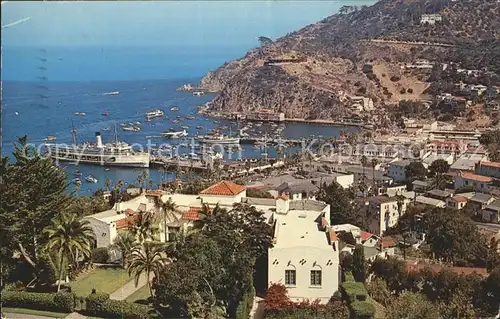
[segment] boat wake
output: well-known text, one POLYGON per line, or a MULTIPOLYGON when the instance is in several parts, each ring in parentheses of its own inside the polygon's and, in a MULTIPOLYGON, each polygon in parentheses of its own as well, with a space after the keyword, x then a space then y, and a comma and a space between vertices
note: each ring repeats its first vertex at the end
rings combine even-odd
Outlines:
POLYGON ((101 93, 100 95, 106 96, 107 95, 118 95, 121 93, 118 91, 115 91, 111 92, 101 93))

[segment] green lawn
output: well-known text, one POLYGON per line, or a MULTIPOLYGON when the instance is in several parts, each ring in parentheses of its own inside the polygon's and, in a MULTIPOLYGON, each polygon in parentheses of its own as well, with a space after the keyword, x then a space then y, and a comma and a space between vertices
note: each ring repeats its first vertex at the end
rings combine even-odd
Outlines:
POLYGON ((148 299, 146 298, 150 297, 150 294, 149 289, 147 285, 148 284, 146 284, 138 290, 128 297, 127 296, 126 301, 130 302, 134 302, 138 300, 148 299))
POLYGON ((91 293, 93 288, 98 292, 112 293, 121 287, 133 278, 129 277, 128 273, 125 269, 117 268, 97 268, 84 275, 79 277, 74 281, 70 283, 73 292, 78 296, 86 297, 91 293))
POLYGON ((55 318, 64 318, 69 314, 67 313, 62 313, 45 311, 35 310, 22 308, 18 308, 2 307, 2 312, 6 314, 13 313, 18 314, 35 315, 48 317, 55 318))

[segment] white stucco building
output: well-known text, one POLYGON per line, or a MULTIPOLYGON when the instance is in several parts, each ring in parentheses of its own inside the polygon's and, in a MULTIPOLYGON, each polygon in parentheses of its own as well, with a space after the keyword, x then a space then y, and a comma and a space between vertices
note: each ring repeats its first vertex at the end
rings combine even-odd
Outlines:
POLYGON ((404 215, 411 200, 408 198, 403 196, 399 199, 401 207, 401 211, 399 211, 398 201, 398 197, 376 196, 368 198, 364 201, 365 207, 367 207, 370 220, 369 223, 369 230, 375 235, 381 237, 387 229, 396 225, 401 215, 404 215))
POLYGON ((320 202, 307 200, 292 201, 285 197, 281 197, 276 200, 276 212, 273 216, 274 224, 274 247, 269 250, 268 263, 268 274, 269 286, 273 283, 283 283, 287 288, 289 297, 295 301, 306 299, 318 299, 324 304, 328 302, 334 293, 338 290, 340 278, 339 263, 339 250, 337 237, 335 231, 330 229, 327 224, 330 218, 329 206, 320 202))

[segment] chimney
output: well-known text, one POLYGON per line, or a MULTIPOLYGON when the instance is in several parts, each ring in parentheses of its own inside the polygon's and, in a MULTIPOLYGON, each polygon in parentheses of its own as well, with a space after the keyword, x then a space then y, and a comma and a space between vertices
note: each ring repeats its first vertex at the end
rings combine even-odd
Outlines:
POLYGON ((103 146, 102 141, 101 133, 100 132, 96 132, 95 134, 96 138, 97 147, 101 147, 103 146))

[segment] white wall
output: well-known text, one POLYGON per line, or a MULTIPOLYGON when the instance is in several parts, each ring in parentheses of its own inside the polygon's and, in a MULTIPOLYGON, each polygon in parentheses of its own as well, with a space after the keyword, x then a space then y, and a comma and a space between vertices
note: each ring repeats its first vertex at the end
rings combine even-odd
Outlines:
POLYGON ((338 242, 335 242, 336 250, 330 247, 324 249, 315 247, 305 247, 301 246, 277 249, 273 248, 269 250, 268 275, 269 273, 269 286, 273 283, 280 283, 285 284, 285 269, 296 269, 296 286, 287 286, 289 296, 292 300, 297 301, 304 299, 320 299, 322 303, 327 303, 333 294, 338 290, 339 284, 339 259, 338 242), (310 285, 310 270, 322 270, 322 285, 317 287, 310 285), (303 259, 305 260, 304 265, 298 262, 303 259), (326 264, 330 261, 330 265, 326 264), (316 266, 312 265, 316 262, 316 266))
POLYGON ((96 237, 97 247, 107 247, 112 244, 117 235, 116 226, 114 222, 109 224, 107 223, 92 217, 86 217, 84 218, 90 222, 90 226, 94 232, 96 237))
POLYGON ((408 205, 410 201, 409 199, 404 199, 400 214, 398 210, 398 206, 396 201, 392 202, 381 203, 379 208, 374 204, 370 204, 370 215, 373 216, 372 222, 370 224, 370 231, 377 236, 382 236, 387 229, 396 225, 399 219, 399 215, 403 216, 405 213, 408 205), (385 216, 386 212, 388 212, 388 219, 386 223, 385 216))
POLYGON ((246 197, 246 190, 245 190, 240 193, 236 195, 232 196, 209 195, 200 194, 199 196, 202 198, 202 202, 206 204, 213 205, 219 204, 221 206, 230 206, 232 207, 234 203, 240 203, 243 197, 246 197))
POLYGON ((352 186, 354 182, 354 175, 352 174, 348 174, 344 175, 341 175, 335 176, 335 179, 337 183, 341 185, 344 189, 348 188, 352 186))

